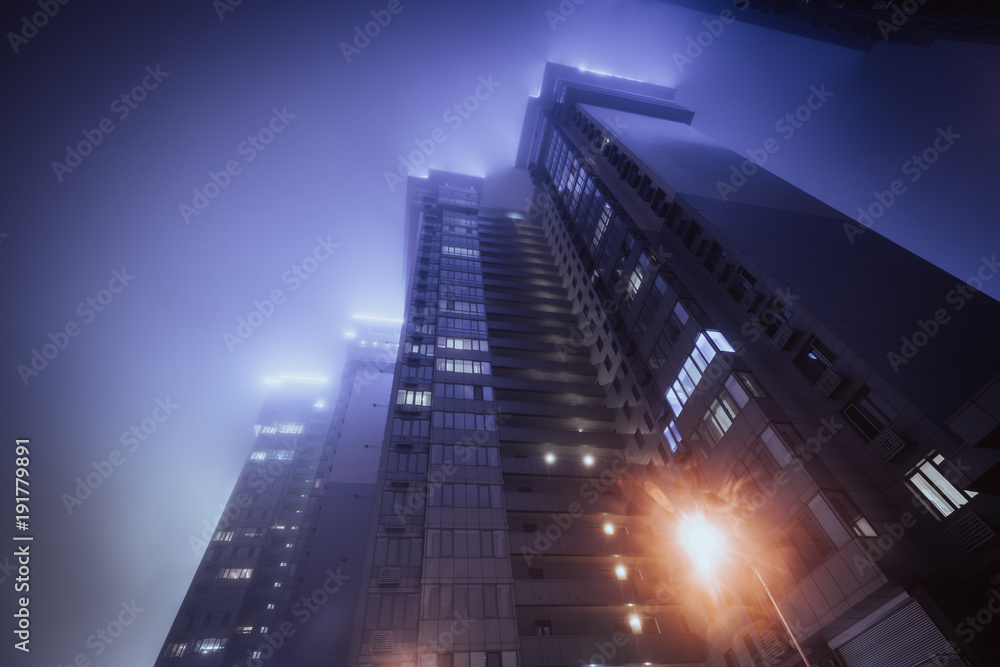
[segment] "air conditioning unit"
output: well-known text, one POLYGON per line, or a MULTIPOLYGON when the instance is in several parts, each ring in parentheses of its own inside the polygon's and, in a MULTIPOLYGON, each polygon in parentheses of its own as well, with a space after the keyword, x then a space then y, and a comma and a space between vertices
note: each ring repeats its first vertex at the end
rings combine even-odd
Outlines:
POLYGON ((786 644, 780 639, 774 631, 767 631, 760 634, 761 644, 764 653, 768 660, 777 663, 786 655, 787 651, 786 644))
POLYGON ((378 586, 398 586, 400 583, 400 568, 384 566, 380 568, 378 578, 378 586))
POLYGON ((771 338, 772 343, 780 350, 782 350, 786 347, 794 332, 787 324, 781 323, 771 338))
POLYGON ((868 451, 883 463, 891 461, 897 454, 905 448, 906 444, 892 429, 885 427, 869 444, 868 451))
POLYGON ((394 646, 394 631, 377 631, 372 633, 370 641, 370 653, 392 653, 394 646))
POLYGON ((841 382, 841 378, 834 372, 828 368, 815 384, 815 389, 825 398, 829 398, 841 382))
POLYGON ((957 512, 946 520, 944 531, 959 548, 966 552, 972 552, 984 545, 995 537, 996 533, 977 515, 966 508, 957 512))

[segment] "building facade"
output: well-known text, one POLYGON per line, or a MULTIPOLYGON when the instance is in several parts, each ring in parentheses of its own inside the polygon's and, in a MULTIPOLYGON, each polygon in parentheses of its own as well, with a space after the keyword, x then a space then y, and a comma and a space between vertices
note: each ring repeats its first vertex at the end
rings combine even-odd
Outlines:
POLYGON ((158 664, 300 664, 402 667, 568 667, 582 664, 727 667, 801 664, 797 646, 819 667, 991 666, 1000 661, 1000 645, 990 625, 999 602, 1000 361, 992 325, 1000 324, 1000 304, 864 227, 697 132, 669 88, 549 64, 538 96, 528 102, 517 159, 536 187, 522 211, 483 205, 484 179, 442 172, 408 180, 405 237, 406 306, 401 334, 382 338, 346 372, 335 414, 315 412, 307 395, 262 415, 257 443, 234 495, 247 492, 256 462, 286 455, 274 437, 288 424, 303 425, 275 493, 217 530, 158 664), (684 529, 697 516, 725 535, 714 570, 686 555, 684 529))
POLYGON ((398 324, 359 318, 334 404, 325 379, 285 377, 268 380, 269 394, 256 423, 254 445, 215 530, 204 546, 205 552, 157 660, 155 666, 217 666, 274 664, 329 665, 330 656, 348 652, 350 623, 356 609, 365 544, 363 537, 375 494, 375 481, 399 332, 398 324))
POLYGON ((1000 304, 951 276, 694 131, 664 93, 657 113, 639 107, 635 97, 646 94, 637 83, 549 64, 539 97, 530 100, 518 159, 537 185, 536 212, 555 252, 583 331, 601 337, 616 379, 611 406, 635 391, 663 433, 654 485, 668 498, 663 514, 668 544, 686 512, 700 512, 726 528, 730 558, 708 594, 687 589, 686 620, 709 644, 705 665, 800 664, 748 564, 762 573, 797 639, 815 665, 837 665, 996 664, 998 642, 983 624, 1000 579, 997 488, 998 362, 992 324, 1000 323, 1000 304))

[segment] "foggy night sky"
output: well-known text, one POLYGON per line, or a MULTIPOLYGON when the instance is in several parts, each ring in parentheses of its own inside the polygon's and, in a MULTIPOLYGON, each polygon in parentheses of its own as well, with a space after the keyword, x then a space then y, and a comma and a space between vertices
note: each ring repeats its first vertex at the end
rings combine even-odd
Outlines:
MULTIPOLYGON (((558 11, 558 1, 435 3, 403 0, 403 10, 348 64, 339 46, 388 3, 245 0, 220 20, 211 1, 67 3, 15 54, 6 36, 0 49, 3 72, 0 272, 3 323, 0 368, 0 479, 10 491, 16 437, 31 439, 32 653, 14 651, 12 578, 0 582, 0 662, 6 665, 64 666, 82 652, 96 665, 152 665, 199 561, 188 543, 225 503, 252 443, 252 426, 264 398, 263 377, 285 373, 327 376, 336 390, 352 313, 399 318, 403 311, 402 240, 405 184, 391 191, 383 175, 440 127, 448 137, 427 161, 432 168, 502 176, 505 186, 486 191, 484 200, 523 209, 528 177, 512 167, 527 97, 537 94, 546 60, 677 87, 676 101, 695 111, 693 127, 742 154, 774 136, 781 146, 765 167, 852 217, 897 178, 908 188, 873 228, 963 280, 1000 249, 996 201, 1000 147, 999 47, 949 42, 926 48, 879 44, 867 54, 735 22, 680 72, 671 57, 713 17, 658 2, 589 0, 553 29, 544 11, 558 11), (70 515, 60 499, 114 449, 123 451, 124 463, 70 515), (230 353, 222 337, 276 288, 287 298, 252 336, 230 353), (187 225, 177 208, 234 159, 242 171, 187 225), (26 387, 16 369, 73 320, 81 330, 26 387), (134 599, 145 611, 99 658, 86 639, 134 599), (949 126, 962 138, 913 183, 901 166, 949 126), (167 398, 181 407, 132 453, 118 438, 167 398), (115 128, 59 182, 51 166, 106 117, 115 128), (805 102, 812 85, 835 93, 794 136, 785 139, 774 123, 805 102), (296 290, 281 277, 327 237, 341 246, 296 290), (76 309, 123 269, 135 277, 92 322, 76 309), (250 163, 237 146, 270 122, 275 107, 295 116, 250 163), (501 86, 456 128, 441 116, 490 76, 501 86), (147 67, 169 73, 124 120, 115 99, 142 82, 147 67)), ((13 497, 9 492, 1 505, 0 562, 13 551, 13 497)), ((0 19, 3 34, 20 30, 21 17, 39 11, 36 3, 19 0, 0 19)), ((985 293, 1000 297, 999 279, 984 284, 985 293)))

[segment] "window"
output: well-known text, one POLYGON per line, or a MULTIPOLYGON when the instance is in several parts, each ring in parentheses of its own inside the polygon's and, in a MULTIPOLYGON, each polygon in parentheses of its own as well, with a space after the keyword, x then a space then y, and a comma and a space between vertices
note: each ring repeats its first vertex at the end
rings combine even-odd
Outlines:
POLYGON ((227 642, 227 638, 206 638, 195 641, 193 651, 195 652, 206 653, 218 651, 224 649, 227 642))
POLYGON ((397 395, 397 405, 412 405, 428 407, 431 405, 431 391, 419 391, 399 389, 397 395))
POLYGON ((217 578, 224 579, 248 579, 252 577, 253 569, 251 568, 224 568, 218 573, 217 578))
POLYGON ((551 621, 547 619, 541 619, 535 621, 536 636, 543 637, 552 636, 552 632, 551 621))
POLYGON ((433 428, 457 429, 487 431, 496 431, 496 420, 495 415, 490 414, 486 415, 470 413, 452 412, 444 412, 434 411, 432 419, 433 428))
MULTIPOLYGON (((976 496, 976 492, 960 490, 946 477, 941 464, 945 463, 945 457, 933 451, 929 456, 922 461, 906 475, 908 486, 921 503, 930 510, 940 519, 945 518, 966 504, 968 500, 976 496)), ((954 466, 949 467, 953 477, 959 474, 954 466)))
POLYGON ((729 290, 730 295, 738 301, 742 300, 747 292, 751 291, 756 282, 756 278, 741 266, 737 271, 729 290))
POLYGON ((885 401, 866 386, 859 393, 843 410, 844 415, 850 423, 866 441, 871 442, 896 418, 897 414, 885 401))
POLYGON ((234 531, 216 531, 213 537, 213 541, 231 541, 234 535, 234 531))
POLYGON ((728 649, 723 653, 723 657, 727 667, 739 667, 735 657, 734 651, 732 649, 728 649))
POLYGON ((814 384, 835 364, 839 358, 821 341, 813 335, 796 361, 796 364, 805 376, 814 384))
POLYGON ((829 504, 842 520, 850 529, 856 537, 878 537, 877 533, 850 498, 843 491, 835 490, 824 490, 824 494, 829 504))
POLYGON ((267 455, 265 451, 256 451, 251 454, 251 460, 265 460, 267 455))
POLYGON ((480 351, 485 352, 489 351, 487 340, 482 340, 463 338, 456 338, 437 336, 437 347, 451 349, 480 351))
POLYGON ((833 542, 809 507, 804 507, 796 516, 777 533, 775 540, 778 552, 783 556, 794 579, 799 581, 820 565, 836 549, 833 542))
POLYGON ((716 445, 730 428, 739 410, 735 401, 726 389, 722 389, 717 397, 713 399, 703 419, 711 438, 712 446, 716 445))
POLYGON ((528 568, 528 578, 538 580, 544 579, 544 570, 541 568, 528 568))
POLYGON ((463 373, 481 374, 490 375, 490 362, 485 362, 457 359, 450 359, 440 358, 436 360, 436 371, 463 373))
POLYGON ((665 393, 665 397, 673 409, 675 416, 679 416, 684 405, 694 392, 702 377, 702 373, 708 366, 714 358, 717 352, 733 352, 734 349, 720 332, 712 330, 707 330, 697 336, 694 349, 689 354, 670 389, 665 393))
POLYGON ((303 424, 287 423, 283 423, 278 425, 278 432, 284 434, 299 434, 303 432, 303 424))
POLYGON ((187 646, 186 642, 175 643, 175 642, 167 645, 164 657, 182 657, 185 653, 187 646))
POLYGON ((243 625, 241 626, 237 626, 234 631, 238 634, 251 634, 253 631, 253 625, 243 625))

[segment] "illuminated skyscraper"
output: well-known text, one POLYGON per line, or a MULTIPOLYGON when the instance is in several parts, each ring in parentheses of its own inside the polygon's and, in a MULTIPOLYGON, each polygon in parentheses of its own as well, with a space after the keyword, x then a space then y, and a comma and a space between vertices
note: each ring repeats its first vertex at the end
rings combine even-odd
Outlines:
POLYGON ((356 317, 357 328, 349 344, 348 356, 335 405, 325 379, 284 377, 268 380, 270 393, 255 426, 256 436, 251 452, 199 566, 158 659, 156 666, 257 664, 258 659, 272 664, 328 665, 330 655, 347 654, 349 630, 357 602, 368 517, 372 506, 381 439, 399 336, 398 323, 356 317))

